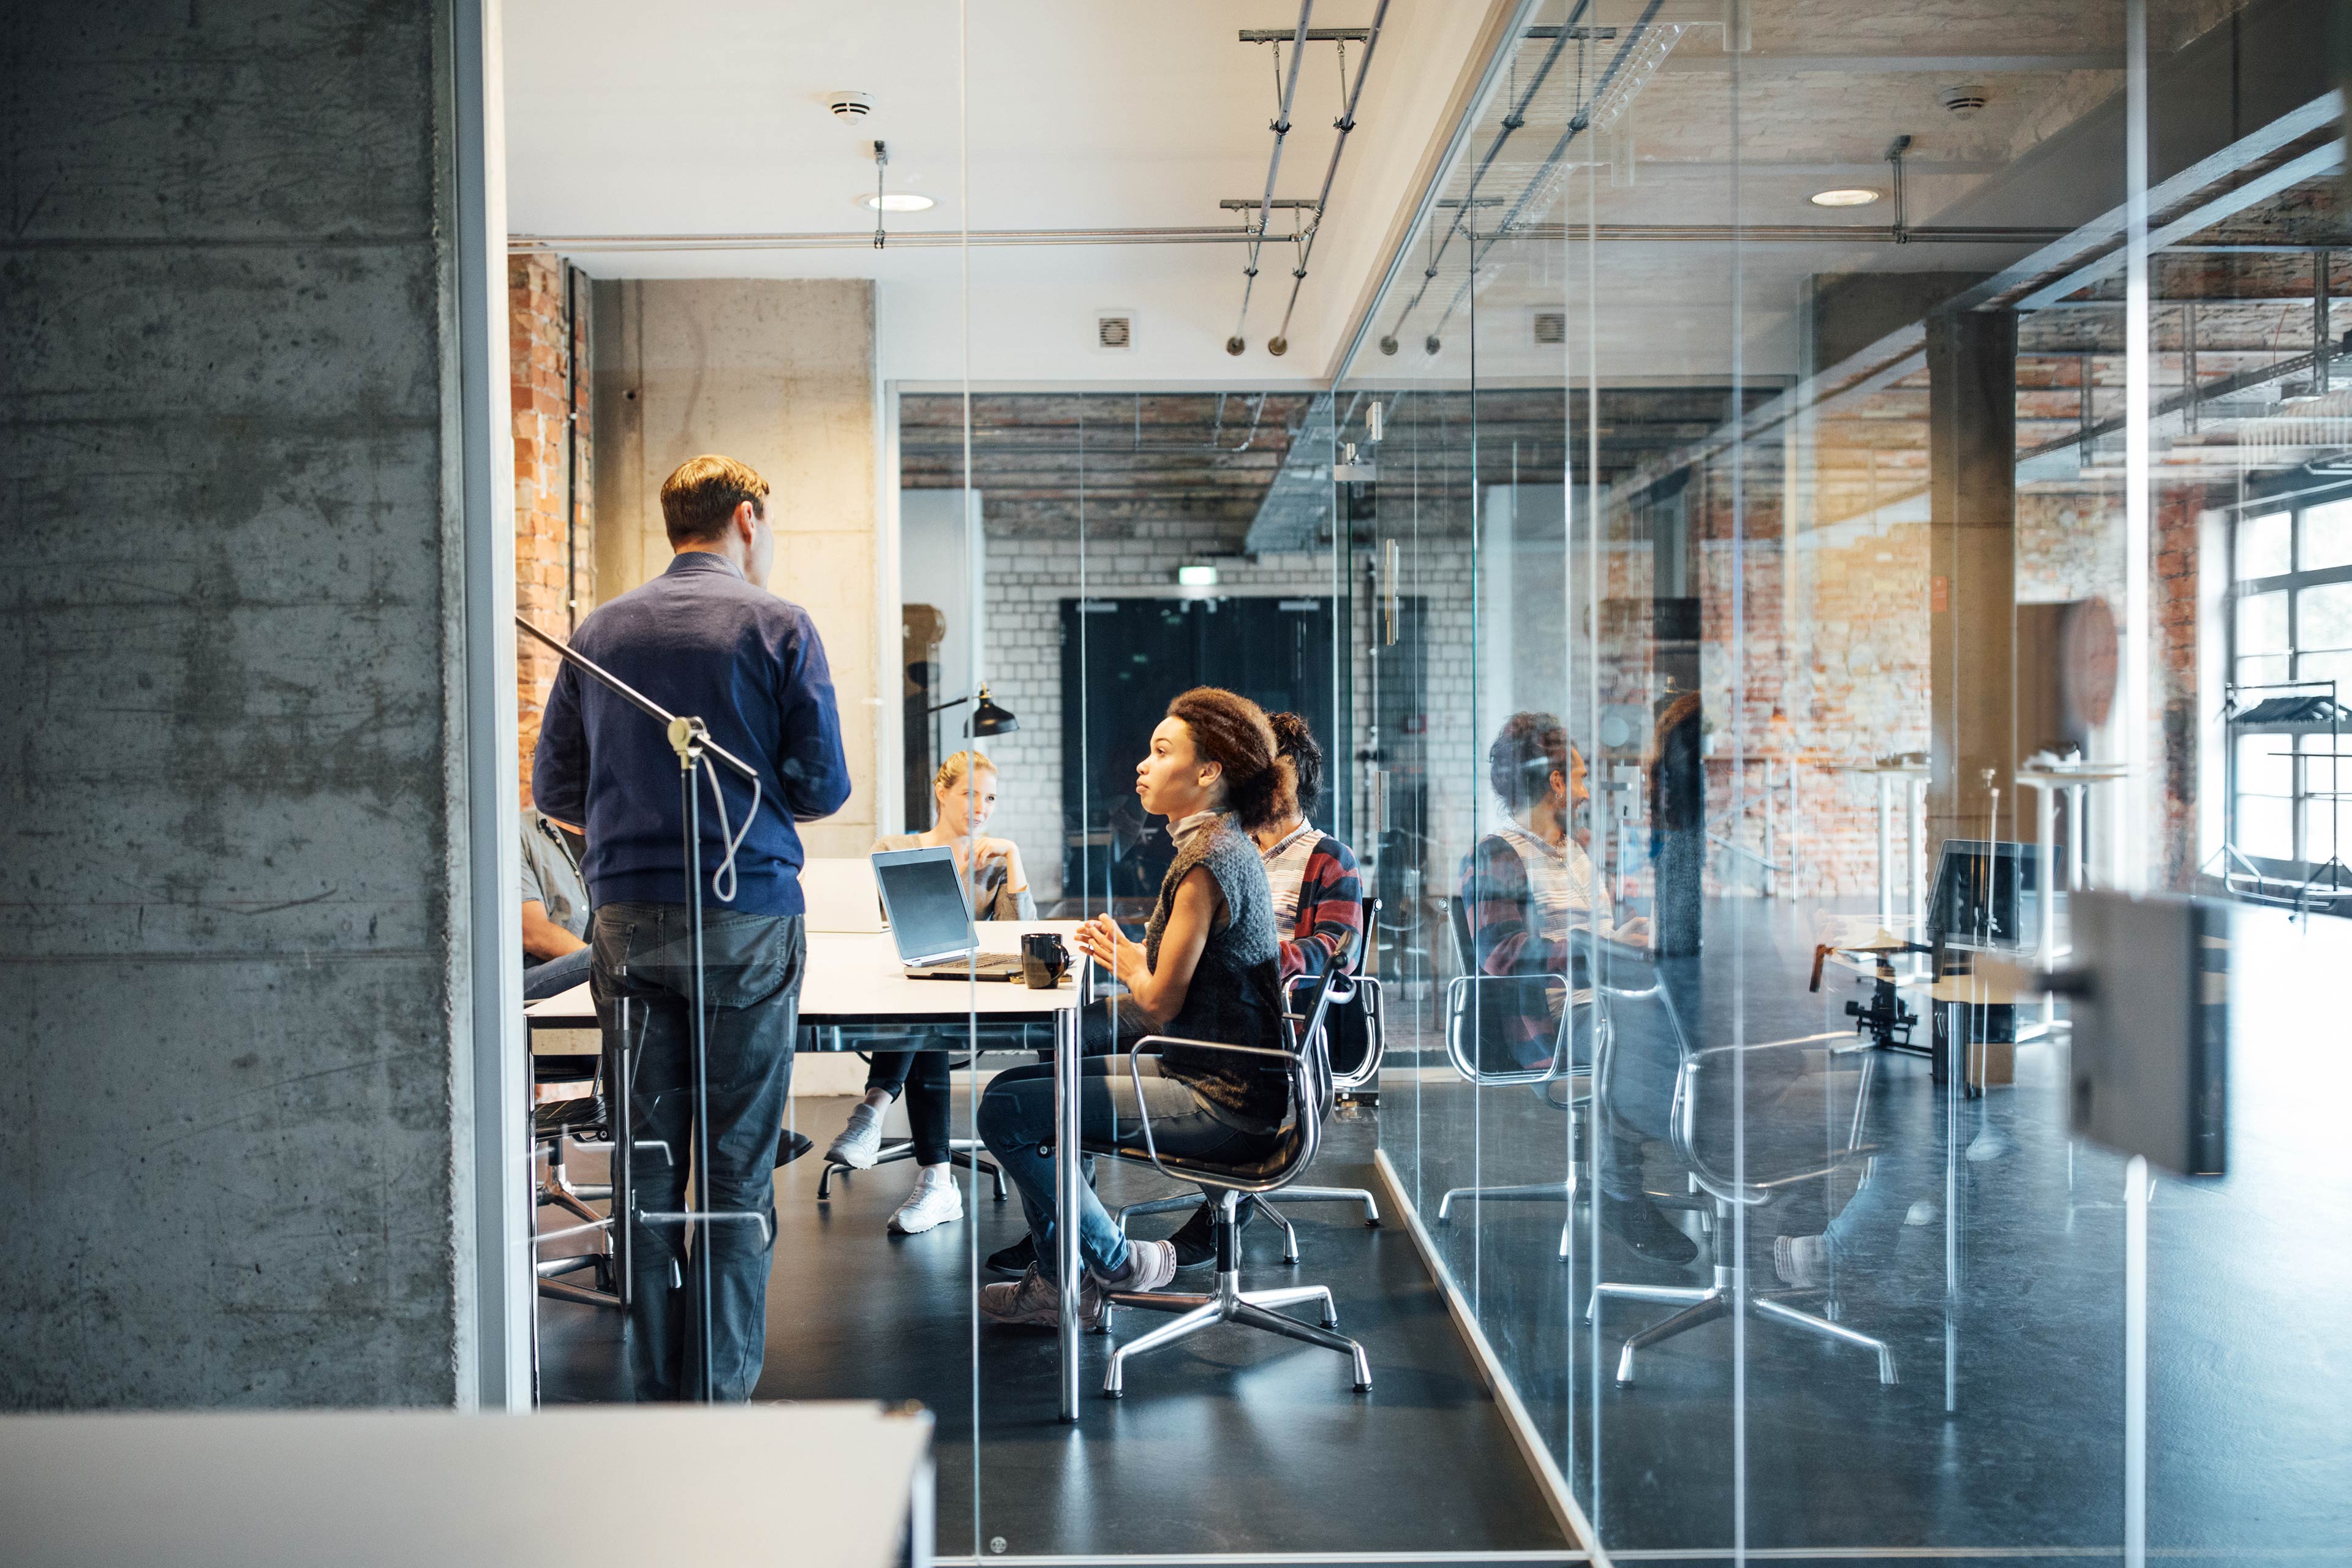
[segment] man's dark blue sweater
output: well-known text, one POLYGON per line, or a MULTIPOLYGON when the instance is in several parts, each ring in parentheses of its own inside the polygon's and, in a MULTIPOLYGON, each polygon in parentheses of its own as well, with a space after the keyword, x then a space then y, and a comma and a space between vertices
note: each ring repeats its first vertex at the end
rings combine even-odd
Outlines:
MULTIPOLYGON (((580 624, 572 642, 578 651, 671 712, 701 718, 715 742, 760 772, 763 798, 737 855, 736 911, 791 916, 804 911, 798 875, 804 853, 793 819, 822 817, 841 808, 851 792, 824 647, 804 610, 748 583, 735 563, 713 552, 678 553, 663 575, 603 605, 580 624)), ((548 698, 533 763, 532 795, 541 812, 584 828, 588 850, 582 867, 594 903, 684 901, 679 763, 661 724, 566 664, 548 698)), ((719 909, 709 880, 722 861, 724 846, 707 777, 698 782, 705 905, 719 909)), ((751 787, 723 765, 718 771, 730 826, 741 832, 751 787)))

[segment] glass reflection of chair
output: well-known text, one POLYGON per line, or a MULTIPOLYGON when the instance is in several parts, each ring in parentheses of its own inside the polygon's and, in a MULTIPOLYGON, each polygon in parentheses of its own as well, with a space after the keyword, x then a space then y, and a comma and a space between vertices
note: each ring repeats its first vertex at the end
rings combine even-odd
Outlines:
MULTIPOLYGON (((1377 1080, 1384 1052, 1384 1025, 1380 982, 1369 976, 1349 976, 1352 994, 1331 999, 1325 1034, 1327 1061, 1339 1056, 1334 1037, 1340 1034, 1343 1022, 1351 1017, 1361 1023, 1360 1051, 1353 1052, 1343 1071, 1334 1063, 1332 1069, 1335 1100, 1377 1080)), ((1380 1226, 1380 1214, 1376 1195, 1368 1189, 1294 1185, 1282 1189, 1281 1203, 1339 1202, 1361 1205, 1367 1228, 1380 1226)), ((1117 1212, 1116 1222, 1124 1236, 1129 1217, 1192 1210, 1209 1200, 1200 1194, 1189 1193, 1129 1204, 1117 1212)), ((1271 1200, 1261 1194, 1250 1194, 1243 1200, 1244 1210, 1253 1209, 1280 1228, 1284 1237, 1284 1262, 1294 1265, 1301 1261, 1296 1229, 1271 1200)), ((1313 984, 1303 976, 1292 983, 1289 998, 1295 1007, 1298 994, 1313 984)), ((1367 900, 1367 931, 1377 913, 1378 900, 1367 900)))
POLYGON ((1682 1310, 1630 1335, 1621 1349, 1616 1383, 1633 1384, 1636 1353, 1743 1308, 1747 1313, 1875 1352, 1881 1384, 1897 1384, 1896 1365, 1887 1342, 1790 1304, 1790 1298, 1823 1295, 1820 1288, 1759 1292, 1748 1289, 1731 1218, 1736 1208, 1759 1208, 1869 1156, 1856 1138, 1868 1077, 1857 1072, 1855 1116, 1840 1142, 1794 1141, 1769 1110, 1775 1088, 1811 1081, 1842 1053, 1813 1046, 1772 1044, 1691 1049, 1678 1015, 1646 953, 1601 941, 1591 944, 1592 983, 1610 1020, 1597 1045, 1596 1077, 1600 1135, 1631 1135, 1668 1143, 1712 1205, 1713 1283, 1704 1287, 1598 1282, 1585 1311, 1588 1322, 1597 1317, 1603 1298, 1667 1303, 1682 1310))
MULTIPOLYGON (((1540 1099, 1583 1124, 1571 1128, 1571 1150, 1584 1149, 1591 1099, 1590 1071, 1574 1064, 1574 1042, 1580 1033, 1589 1038, 1592 1010, 1590 1003, 1562 1002, 1559 1028, 1549 1058, 1539 1065, 1495 1065, 1510 1058, 1505 1037, 1507 1021, 1549 1007, 1552 997, 1572 995, 1568 976, 1551 973, 1500 976, 1479 973, 1464 901, 1445 900, 1459 973, 1446 984, 1441 1033, 1448 1060, 1458 1076, 1476 1088, 1530 1086, 1540 1099)), ((1437 1224, 1450 1225, 1455 1203, 1562 1202, 1571 1205, 1571 1216, 1564 1221, 1557 1256, 1570 1258, 1573 1226, 1572 1208, 1579 1196, 1580 1164, 1572 1154, 1565 1180, 1452 1188, 1442 1194, 1436 1211, 1437 1224)))
POLYGON ((1283 1190, 1312 1163, 1336 1099, 1324 1026, 1331 1000, 1351 994, 1352 982, 1328 970, 1316 984, 1308 1014, 1286 1013, 1291 1049, 1147 1036, 1129 1056, 1129 1073, 1136 1077, 1140 1111, 1140 1076, 1134 1058, 1160 1053, 1152 1047, 1171 1043, 1281 1061, 1289 1080, 1291 1120, 1260 1157, 1243 1164, 1225 1164, 1160 1152, 1153 1143, 1148 1112, 1139 1114, 1135 1142, 1089 1144, 1087 1152, 1151 1165, 1169 1177, 1213 1191, 1217 1279, 1213 1294, 1163 1292, 1118 1293, 1106 1297, 1102 1321, 1108 1331, 1115 1307, 1134 1307, 1183 1314, 1112 1351, 1104 1383, 1105 1397, 1122 1397, 1125 1363, 1227 1321, 1269 1331, 1350 1356, 1356 1391, 1366 1392, 1372 1386, 1368 1360, 1360 1343, 1337 1332, 1338 1313, 1328 1287, 1309 1285, 1244 1292, 1239 1283, 1238 1211, 1244 1200, 1283 1190), (1308 1302, 1320 1306, 1321 1326, 1289 1317, 1276 1308, 1308 1302))

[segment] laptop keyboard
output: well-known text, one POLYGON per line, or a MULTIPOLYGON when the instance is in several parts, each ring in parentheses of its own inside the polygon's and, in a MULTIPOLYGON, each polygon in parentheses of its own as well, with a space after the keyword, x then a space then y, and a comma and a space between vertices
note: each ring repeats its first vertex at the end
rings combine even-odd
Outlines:
POLYGON ((959 958, 929 964, 908 966, 906 973, 911 977, 956 977, 974 973, 984 979, 1020 977, 1024 972, 1022 958, 1018 954, 982 953, 975 961, 959 958))

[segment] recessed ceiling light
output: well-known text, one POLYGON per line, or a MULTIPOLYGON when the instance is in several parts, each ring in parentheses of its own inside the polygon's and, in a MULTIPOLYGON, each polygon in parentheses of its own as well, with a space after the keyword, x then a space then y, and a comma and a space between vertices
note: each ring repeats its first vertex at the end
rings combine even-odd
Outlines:
POLYGON ((932 208, 936 204, 932 197, 904 192, 877 195, 869 193, 857 198, 860 205, 869 209, 888 212, 918 212, 932 208))
POLYGON ((1880 199, 1882 193, 1876 189, 1858 187, 1846 187, 1825 190, 1813 194, 1810 198, 1811 204, 1824 207, 1846 207, 1870 205, 1880 199))

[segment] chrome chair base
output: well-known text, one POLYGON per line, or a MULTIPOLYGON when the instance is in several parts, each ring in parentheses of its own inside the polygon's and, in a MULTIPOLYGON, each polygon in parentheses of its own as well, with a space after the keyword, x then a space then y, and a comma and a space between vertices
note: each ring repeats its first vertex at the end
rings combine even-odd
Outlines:
POLYGON ((1436 1222, 1441 1225, 1451 1224, 1453 1205, 1460 1198, 1478 1203, 1492 1202, 1572 1201, 1578 1194, 1578 1184, 1572 1180, 1493 1186, 1477 1186, 1451 1189, 1442 1194, 1436 1213, 1436 1222))
MULTIPOLYGON (((1376 1195, 1365 1189, 1287 1186, 1276 1190, 1282 1201, 1361 1203, 1365 1211, 1365 1226, 1377 1228, 1381 1222, 1376 1195)), ((1129 1204, 1116 1212, 1115 1222, 1121 1235, 1126 1235, 1130 1216, 1193 1211, 1212 1201, 1196 1192, 1129 1204)), ((1285 1238, 1284 1263, 1296 1266, 1302 1260, 1295 1228, 1272 1200, 1273 1194, 1246 1194, 1242 1200, 1281 1229, 1285 1238)))
MULTIPOLYGON (((1634 1384, 1636 1352, 1704 1324, 1731 1314, 1738 1296, 1738 1269, 1718 1266, 1715 1270, 1716 1283, 1708 1288, 1603 1283, 1597 1285, 1584 1314, 1587 1322, 1596 1320, 1603 1298, 1680 1304, 1682 1310, 1634 1332, 1622 1346, 1615 1381, 1620 1387, 1634 1384)), ((1789 1304, 1788 1297, 1809 1292, 1778 1291, 1745 1296, 1746 1314, 1790 1325, 1814 1335, 1873 1351, 1877 1358, 1878 1382, 1890 1387, 1900 1383, 1895 1363, 1887 1342, 1789 1304)))
MULTIPOLYGON (((1264 1331, 1350 1356, 1356 1392, 1369 1392, 1372 1384, 1369 1362, 1360 1343, 1335 1331, 1339 1319, 1328 1286, 1305 1286, 1244 1292, 1238 1267, 1220 1267, 1214 1292, 1207 1295, 1151 1292, 1118 1292, 1106 1297, 1101 1321, 1104 1331, 1108 1332, 1115 1307, 1129 1307, 1182 1315, 1112 1351, 1102 1392, 1106 1398, 1123 1398, 1126 1361, 1166 1347, 1218 1324, 1232 1323, 1264 1331), (1292 1318, 1273 1309, 1309 1301, 1319 1306, 1321 1326, 1292 1318)), ((1230 1232, 1241 1194, 1223 1194, 1221 1228, 1225 1230, 1224 1259, 1234 1258, 1230 1232)))
POLYGON ((543 1298, 625 1310, 620 1293, 613 1218, 589 1206, 584 1198, 610 1198, 610 1186, 576 1184, 570 1180, 565 1154, 571 1133, 559 1129, 547 1135, 535 1154, 546 1157, 546 1171, 535 1178, 531 1239, 537 1294, 543 1298), (540 1246, 583 1236, 595 1237, 597 1250, 541 1259, 537 1256, 540 1246), (541 1208, 555 1208, 580 1222, 551 1230, 539 1229, 534 1213, 541 1208), (590 1289, 554 1277, 593 1268, 598 1289, 590 1289))
MULTIPOLYGON (((950 1139, 950 1163, 967 1163, 992 1178, 995 1201, 1005 1202, 1010 1193, 1005 1176, 992 1162, 979 1157, 984 1146, 980 1141, 969 1139, 950 1139), (954 1156, 967 1156, 961 1162, 954 1156)), ((868 1169, 914 1159, 915 1152, 912 1141, 898 1141, 886 1144, 868 1169)), ((829 1201, 831 1182, 835 1173, 855 1174, 857 1168, 828 1161, 821 1174, 816 1197, 819 1202, 829 1201)))

